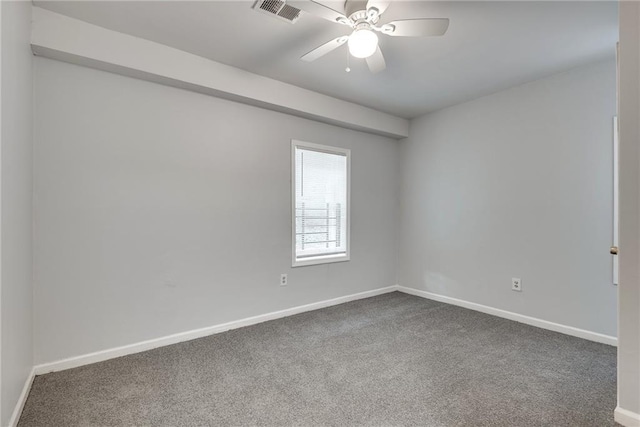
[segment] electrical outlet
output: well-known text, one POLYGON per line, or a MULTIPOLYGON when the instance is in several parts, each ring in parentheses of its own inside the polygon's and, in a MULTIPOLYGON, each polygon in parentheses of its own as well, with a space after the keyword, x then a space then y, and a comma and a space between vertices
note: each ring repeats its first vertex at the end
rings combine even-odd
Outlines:
POLYGON ((522 280, 519 278, 512 278, 512 290, 514 291, 521 292, 522 290, 522 280))
POLYGON ((280 286, 287 286, 288 282, 288 279, 287 274, 281 274, 280 279, 280 286))

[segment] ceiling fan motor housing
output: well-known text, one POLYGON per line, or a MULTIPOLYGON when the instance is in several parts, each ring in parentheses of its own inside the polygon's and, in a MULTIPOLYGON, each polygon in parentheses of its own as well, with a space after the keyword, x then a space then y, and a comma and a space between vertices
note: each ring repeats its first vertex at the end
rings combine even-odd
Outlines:
POLYGON ((352 19, 352 15, 353 15, 360 11, 365 12, 366 17, 367 1, 365 0, 347 0, 344 5, 345 9, 345 15, 352 19))
POLYGON ((369 22, 360 20, 354 27, 354 31, 363 30, 371 30, 371 25, 369 22))
POLYGON ((367 1, 356 0, 354 1, 352 0, 345 3, 345 12, 351 22, 355 24, 365 21, 375 25, 379 21, 380 17, 378 9, 374 7, 367 9, 367 1))

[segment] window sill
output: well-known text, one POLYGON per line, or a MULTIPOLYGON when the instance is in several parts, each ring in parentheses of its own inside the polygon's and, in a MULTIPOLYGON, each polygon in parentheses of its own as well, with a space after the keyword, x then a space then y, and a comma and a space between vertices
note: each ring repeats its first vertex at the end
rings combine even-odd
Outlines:
POLYGON ((298 267, 314 265, 333 263, 341 262, 345 262, 350 260, 350 256, 347 254, 341 254, 337 255, 330 255, 310 257, 308 258, 294 259, 291 267, 298 267))

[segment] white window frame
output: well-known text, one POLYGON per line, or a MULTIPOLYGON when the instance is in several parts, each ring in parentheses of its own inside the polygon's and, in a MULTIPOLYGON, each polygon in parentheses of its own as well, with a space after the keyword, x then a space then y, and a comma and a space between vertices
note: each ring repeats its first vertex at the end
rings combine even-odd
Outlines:
POLYGON ((318 144, 292 139, 291 142, 291 220, 292 230, 291 234, 292 250, 292 267, 297 267, 349 261, 350 257, 351 211, 351 150, 332 146, 318 144), (347 207, 346 228, 346 250, 344 254, 332 255, 320 255, 302 260, 298 260, 296 256, 296 178, 295 174, 296 168, 296 164, 295 151, 297 147, 315 151, 346 156, 346 177, 347 181, 346 198, 347 207))

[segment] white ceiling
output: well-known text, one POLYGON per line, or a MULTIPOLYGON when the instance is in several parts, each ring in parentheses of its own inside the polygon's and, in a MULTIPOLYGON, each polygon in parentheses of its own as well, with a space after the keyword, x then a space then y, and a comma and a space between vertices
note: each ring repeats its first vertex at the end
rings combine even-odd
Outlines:
MULTIPOLYGON (((383 16, 381 23, 396 19, 424 17, 448 17, 451 21, 447 34, 443 37, 423 38, 380 37, 380 44, 387 61, 387 70, 377 75, 370 74, 363 60, 351 59, 351 73, 345 73, 347 54, 346 45, 313 63, 300 62, 299 57, 328 40, 349 33, 349 28, 305 13, 294 25, 252 10, 253 1, 162 1, 37 1, 38 6, 107 28, 164 44, 252 72, 403 117, 409 118, 597 60, 614 57, 618 31, 617 1, 562 2, 554 1, 531 2, 515 1, 486 2, 482 1, 394 1, 383 16)), ((326 3, 339 8, 337 3, 326 3)))

